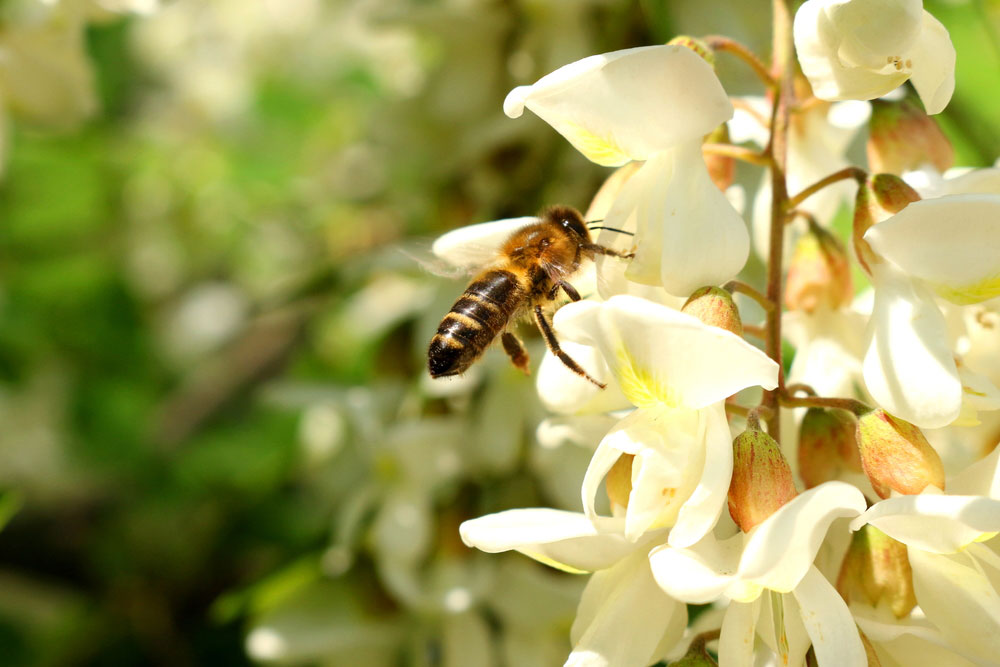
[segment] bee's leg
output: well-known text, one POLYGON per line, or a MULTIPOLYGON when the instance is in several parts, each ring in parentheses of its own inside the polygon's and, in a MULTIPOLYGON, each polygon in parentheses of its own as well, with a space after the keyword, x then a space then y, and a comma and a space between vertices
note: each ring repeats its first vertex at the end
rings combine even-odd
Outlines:
POLYGON ((536 305, 533 310, 535 321, 550 351, 555 355, 570 369, 588 380, 602 389, 607 386, 592 377, 575 361, 566 353, 562 350, 551 326, 545 317, 540 306, 536 305))
POLYGON ((526 375, 530 375, 529 360, 529 356, 527 351, 522 342, 513 334, 509 332, 504 332, 501 337, 501 340, 504 350, 510 358, 514 366, 521 370, 526 375))
POLYGON ((615 250, 599 244, 587 243, 582 245, 583 250, 597 254, 611 256, 626 259, 633 259, 636 253, 626 253, 615 250))
POLYGON ((572 285, 565 281, 559 280, 552 287, 548 295, 549 300, 554 300, 560 288, 563 290, 572 301, 580 301, 581 297, 579 293, 572 285))

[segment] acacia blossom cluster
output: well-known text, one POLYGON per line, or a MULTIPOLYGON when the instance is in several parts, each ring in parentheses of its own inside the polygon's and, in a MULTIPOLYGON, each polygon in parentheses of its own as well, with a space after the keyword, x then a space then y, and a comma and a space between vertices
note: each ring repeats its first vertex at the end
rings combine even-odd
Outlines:
MULTIPOLYGON (((467 521, 459 529, 465 544, 489 552, 515 551, 567 572, 590 573, 572 628, 568 665, 642 666, 685 656, 712 664, 695 635, 715 641, 721 665, 943 665, 997 664, 1000 649, 1000 430, 992 412, 1000 406, 1000 251, 1000 180, 995 169, 949 173, 950 147, 930 117, 945 108, 954 88, 954 50, 943 26, 916 1, 808 0, 794 16, 794 44, 803 78, 795 82, 788 62, 761 76, 771 95, 739 103, 742 119, 714 73, 710 49, 691 39, 591 56, 510 92, 503 107, 509 117, 535 112, 593 163, 619 168, 596 196, 586 216, 604 226, 597 243, 635 254, 629 262, 606 256, 579 284, 583 299, 558 308, 553 325, 564 349, 606 388, 585 381, 548 353, 537 374, 539 397, 553 413, 537 430, 541 447, 581 446, 594 452, 580 486, 580 509, 517 508, 467 521), (772 198, 775 174, 784 179, 778 214, 754 217, 754 226, 770 223, 770 252, 760 257, 780 283, 760 291, 734 280, 748 261, 751 237, 724 161, 744 157, 764 167, 787 163, 787 175, 767 169, 764 190, 772 198), (781 330, 797 352, 784 378, 779 359, 753 344, 781 330), (744 328, 733 292, 750 294, 765 310, 765 326, 744 328), (868 123, 868 170, 850 166, 844 152, 855 132, 868 123), (838 202, 853 197, 854 218, 850 244, 829 228, 838 202), (775 117, 787 113, 787 157, 773 153, 775 117), (855 297, 851 265, 863 270, 871 286, 855 297), (918 96, 874 101, 909 81, 918 96), (845 186, 831 204, 817 205, 827 185, 845 186), (688 604, 711 604, 689 628, 688 604)), ((460 266, 475 248, 495 246, 525 218, 466 227, 439 239, 434 252, 460 266)))

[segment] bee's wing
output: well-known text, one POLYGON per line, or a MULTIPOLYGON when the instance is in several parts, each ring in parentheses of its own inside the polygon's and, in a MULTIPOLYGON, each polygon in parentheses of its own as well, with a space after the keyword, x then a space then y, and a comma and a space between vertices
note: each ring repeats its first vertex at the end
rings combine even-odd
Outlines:
POLYGON ((462 227, 447 233, 440 237, 432 244, 431 251, 435 257, 453 267, 469 270, 478 269, 495 261, 502 245, 514 232, 526 226, 540 222, 538 217, 525 217, 505 219, 462 227))

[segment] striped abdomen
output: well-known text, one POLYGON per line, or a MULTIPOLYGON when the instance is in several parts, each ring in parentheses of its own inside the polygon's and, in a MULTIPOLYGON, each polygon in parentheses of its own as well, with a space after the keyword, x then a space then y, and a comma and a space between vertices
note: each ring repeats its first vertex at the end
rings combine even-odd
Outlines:
POLYGON ((527 294, 512 272, 501 270, 491 270, 482 274, 473 281, 444 318, 430 344, 428 352, 428 367, 432 377, 455 375, 463 372, 473 363, 504 328, 527 294))

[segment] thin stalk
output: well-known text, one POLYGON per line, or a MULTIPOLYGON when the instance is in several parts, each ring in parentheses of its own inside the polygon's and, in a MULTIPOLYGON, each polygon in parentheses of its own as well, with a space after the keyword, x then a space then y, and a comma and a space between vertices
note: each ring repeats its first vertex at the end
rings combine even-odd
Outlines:
POLYGON ((786 210, 790 210, 796 207, 809 197, 828 186, 840 181, 849 179, 853 179, 859 182, 859 184, 863 183, 867 177, 867 173, 862 169, 855 167, 847 167, 823 178, 807 187, 797 194, 789 199, 786 210))
MULTIPOLYGON (((789 208, 786 178, 789 107, 794 104, 794 51, 792 41, 792 23, 791 0, 773 0, 773 50, 772 77, 776 80, 775 101, 772 112, 769 143, 765 151, 771 158, 770 170, 772 190, 772 201, 766 298, 776 304, 781 302, 784 237, 786 212, 789 208)), ((779 396, 784 386, 781 350, 781 310, 775 308, 767 313, 766 324, 765 351, 779 366, 778 388, 765 392, 761 406, 771 411, 767 420, 768 432, 776 440, 780 440, 779 396)))
POLYGON ((734 55, 750 66, 761 81, 769 88, 774 88, 777 84, 776 80, 768 70, 765 64, 745 45, 728 37, 711 35, 703 39, 714 52, 726 52, 734 55))
POLYGON ((757 151, 747 148, 730 144, 720 143, 706 143, 702 145, 702 154, 709 154, 732 158, 760 166, 770 166, 770 157, 757 151))
POLYGON ((730 293, 741 293, 749 297, 758 303, 766 312, 770 312, 776 308, 776 303, 748 284, 738 280, 731 280, 722 287, 730 293))
POLYGON ((840 398, 809 396, 801 397, 792 397, 786 393, 781 395, 780 400, 782 406, 789 407, 812 407, 834 409, 842 410, 850 412, 857 416, 860 416, 872 410, 870 406, 858 400, 849 398, 840 398))

